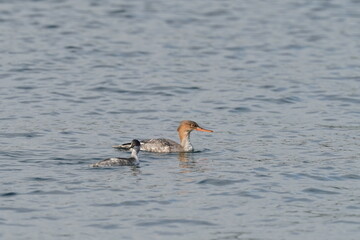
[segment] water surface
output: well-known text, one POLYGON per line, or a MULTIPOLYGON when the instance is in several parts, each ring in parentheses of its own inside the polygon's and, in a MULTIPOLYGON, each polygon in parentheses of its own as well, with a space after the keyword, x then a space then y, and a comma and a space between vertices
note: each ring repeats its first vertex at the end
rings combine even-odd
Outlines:
POLYGON ((189 2, 177 1, 30 1, 0 1, 0 127, 0 169, 1 173, 0 204, 0 238, 8 239, 278 239, 358 239, 360 235, 359 141, 360 137, 360 43, 360 2, 355 0, 309 1, 193 1, 189 2), (125 156, 129 153, 116 151, 111 146, 137 138, 164 137, 177 140, 176 128, 183 119, 196 120, 202 127, 214 130, 213 134, 197 132, 190 137, 197 152, 185 154, 166 154, 140 153, 141 167, 91 169, 88 164, 113 156, 125 156))

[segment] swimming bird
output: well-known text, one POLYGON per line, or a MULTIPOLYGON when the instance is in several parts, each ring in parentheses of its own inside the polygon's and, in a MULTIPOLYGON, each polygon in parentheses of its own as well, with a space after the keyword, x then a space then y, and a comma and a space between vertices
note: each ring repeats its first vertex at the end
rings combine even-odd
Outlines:
MULTIPOLYGON (((144 151, 164 153, 177 152, 188 152, 195 151, 190 141, 190 133, 194 130, 206 132, 213 132, 212 130, 208 130, 201 127, 195 122, 190 120, 185 120, 180 122, 180 124, 177 130, 179 135, 180 140, 180 144, 172 140, 163 138, 153 139, 140 140, 141 145, 140 150, 144 151)), ((124 149, 129 149, 131 145, 130 143, 124 143, 126 144, 112 146, 115 148, 124 149)))
POLYGON ((131 150, 131 157, 129 158, 109 158, 90 165, 92 167, 100 167, 119 166, 138 166, 140 162, 139 163, 138 153, 140 150, 140 143, 138 140, 134 139, 131 143, 129 147, 131 150))

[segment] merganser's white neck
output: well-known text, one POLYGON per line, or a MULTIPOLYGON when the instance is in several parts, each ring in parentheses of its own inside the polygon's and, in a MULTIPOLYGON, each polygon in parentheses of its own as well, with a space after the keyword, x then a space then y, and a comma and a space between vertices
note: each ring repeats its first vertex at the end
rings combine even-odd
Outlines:
POLYGON ((189 151, 193 151, 193 147, 190 141, 190 132, 192 131, 179 131, 180 144, 184 150, 184 151, 189 152, 189 151))

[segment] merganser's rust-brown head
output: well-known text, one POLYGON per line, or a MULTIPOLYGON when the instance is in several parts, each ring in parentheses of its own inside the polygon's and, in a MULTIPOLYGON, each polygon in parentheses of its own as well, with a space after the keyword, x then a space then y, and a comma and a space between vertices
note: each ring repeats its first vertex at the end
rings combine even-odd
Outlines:
POLYGON ((196 122, 188 120, 183 120, 185 121, 181 121, 179 126, 177 130, 179 135, 180 140, 180 144, 181 146, 185 152, 193 151, 193 147, 190 142, 190 133, 194 130, 208 132, 213 132, 212 130, 208 130, 200 127, 196 122))
POLYGON ((189 120, 185 120, 181 121, 179 126, 177 130, 180 133, 178 134, 185 133, 189 133, 194 130, 206 132, 214 132, 211 130, 205 129, 199 126, 196 122, 189 120))

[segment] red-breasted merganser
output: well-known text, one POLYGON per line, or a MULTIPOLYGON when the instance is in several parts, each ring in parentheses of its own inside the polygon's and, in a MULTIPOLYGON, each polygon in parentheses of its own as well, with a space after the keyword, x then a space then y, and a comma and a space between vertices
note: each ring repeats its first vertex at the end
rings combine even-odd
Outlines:
POLYGON ((140 143, 138 140, 134 139, 134 141, 133 139, 129 148, 131 149, 131 157, 129 158, 109 158, 90 165, 92 167, 100 167, 119 166, 138 166, 139 164, 138 152, 140 151, 140 143))
MULTIPOLYGON (((190 152, 195 150, 190 142, 190 133, 194 130, 206 132, 213 132, 212 130, 208 130, 200 127, 196 122, 188 120, 180 121, 180 124, 177 130, 179 135, 180 140, 180 144, 179 144, 172 140, 168 139, 161 138, 157 139, 152 139, 140 140, 141 145, 139 149, 143 151, 169 153, 172 152, 190 152)), ((124 149, 129 149, 131 144, 126 142, 125 144, 112 146, 115 148, 124 149)))

